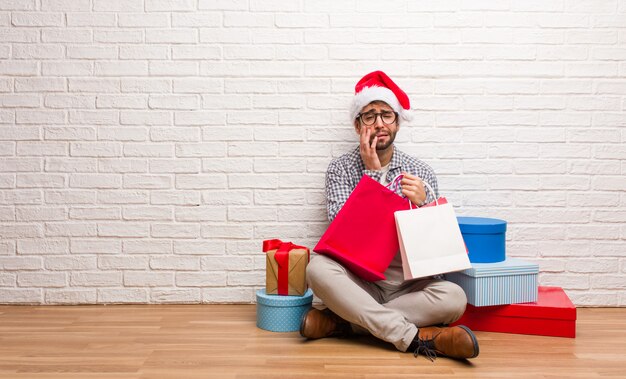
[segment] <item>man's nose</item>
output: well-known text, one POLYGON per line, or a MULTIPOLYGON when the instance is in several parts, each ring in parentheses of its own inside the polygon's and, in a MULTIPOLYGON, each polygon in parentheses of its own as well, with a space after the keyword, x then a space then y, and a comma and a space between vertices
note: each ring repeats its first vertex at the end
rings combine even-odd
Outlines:
POLYGON ((382 114, 377 114, 375 120, 374 126, 379 128, 383 126, 384 124, 382 118, 382 114))

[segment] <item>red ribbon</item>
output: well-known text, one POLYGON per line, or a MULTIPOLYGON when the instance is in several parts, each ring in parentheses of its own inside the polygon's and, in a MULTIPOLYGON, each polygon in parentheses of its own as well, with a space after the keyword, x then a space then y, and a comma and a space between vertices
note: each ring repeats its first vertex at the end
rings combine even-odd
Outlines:
POLYGON ((296 245, 290 242, 284 242, 278 239, 263 240, 263 252, 267 252, 271 250, 276 250, 274 258, 278 266, 278 295, 288 295, 288 284, 289 262, 289 252, 294 249, 306 249, 309 254, 307 247, 296 245))

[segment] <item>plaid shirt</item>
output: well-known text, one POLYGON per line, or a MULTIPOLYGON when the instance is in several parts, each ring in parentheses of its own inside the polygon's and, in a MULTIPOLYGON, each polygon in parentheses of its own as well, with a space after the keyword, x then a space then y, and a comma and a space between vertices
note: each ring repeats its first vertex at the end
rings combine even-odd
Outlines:
MULTIPOLYGON (((326 177, 326 194, 328 218, 332 221, 359 182, 363 175, 367 175, 379 182, 382 175, 381 171, 366 170, 359 151, 359 146, 356 149, 337 158, 331 161, 327 170, 326 177)), ((387 181, 390 182, 398 175, 402 172, 404 172, 417 176, 430 184, 435 192, 435 197, 426 188, 427 196, 427 200, 433 201, 438 195, 438 186, 436 177, 433 169, 424 162, 402 152, 394 145, 394 150, 387 175, 387 181)), ((400 185, 394 191, 402 197, 400 185)))

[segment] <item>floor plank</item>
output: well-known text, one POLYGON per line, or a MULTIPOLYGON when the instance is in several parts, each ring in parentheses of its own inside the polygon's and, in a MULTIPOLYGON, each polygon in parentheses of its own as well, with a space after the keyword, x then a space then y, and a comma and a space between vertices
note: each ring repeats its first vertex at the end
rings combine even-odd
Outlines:
POLYGON ((117 306, 0 306, 0 378, 36 379, 83 378, 87 379, 232 378, 359 378, 368 379, 413 377, 428 378, 584 378, 626 378, 626 308, 584 308, 578 310, 577 339, 481 332, 477 332, 481 352, 479 358, 469 361, 457 361, 444 358, 431 362, 424 358, 396 351, 392 346, 369 337, 305 341, 296 333, 274 333, 255 328, 255 305, 123 305, 117 306))

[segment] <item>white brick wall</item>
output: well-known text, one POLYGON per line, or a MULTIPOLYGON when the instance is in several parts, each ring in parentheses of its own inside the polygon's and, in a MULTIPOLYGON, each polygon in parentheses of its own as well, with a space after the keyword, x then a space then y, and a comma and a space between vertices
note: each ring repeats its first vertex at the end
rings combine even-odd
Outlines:
POLYGON ((346 112, 354 83, 369 70, 384 69, 410 93, 416 117, 399 132, 401 148, 432 164, 439 174, 441 190, 457 205, 459 214, 499 217, 509 221, 507 253, 540 263, 540 284, 563 286, 577 305, 626 307, 626 0, 581 0, 513 2, 484 1, 422 1, 234 0, 0 0, 0 303, 72 304, 77 303, 178 303, 251 302, 264 281, 263 238, 281 238, 312 247, 327 226, 323 196, 324 174, 328 161, 356 144, 346 112))

